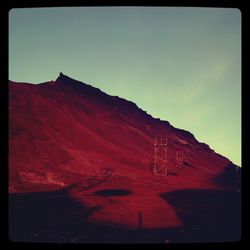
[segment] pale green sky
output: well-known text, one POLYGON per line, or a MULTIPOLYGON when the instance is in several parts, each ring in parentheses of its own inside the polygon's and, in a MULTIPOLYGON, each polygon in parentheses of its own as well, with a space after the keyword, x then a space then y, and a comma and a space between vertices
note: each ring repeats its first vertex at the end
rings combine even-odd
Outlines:
POLYGON ((241 166, 241 12, 237 9, 224 8, 142 7, 98 7, 62 8, 12 9, 9 14, 9 80, 38 83, 56 79, 60 71, 69 76, 97 87, 109 94, 119 96, 135 102, 141 108, 155 117, 168 121, 175 126, 192 132, 199 141, 207 143, 217 152, 227 157, 236 164, 241 166))

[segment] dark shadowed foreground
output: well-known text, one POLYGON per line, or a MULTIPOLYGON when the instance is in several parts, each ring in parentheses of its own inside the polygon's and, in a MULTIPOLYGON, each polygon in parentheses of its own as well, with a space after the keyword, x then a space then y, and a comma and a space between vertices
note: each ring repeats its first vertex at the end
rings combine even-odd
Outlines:
MULTIPOLYGON (((169 193, 164 193, 160 194, 161 197, 173 206, 178 215, 181 219, 184 225, 183 230, 182 231, 186 233, 179 239, 180 241, 189 242, 232 242, 239 241, 241 237, 241 194, 238 192, 228 192, 216 190, 187 189, 189 190, 182 190, 169 193)), ((178 237, 176 239, 178 242, 178 237)))
MULTIPOLYGON (((241 235, 241 218, 240 193, 233 193, 218 191, 188 189, 174 192, 159 194, 161 198, 173 206, 178 216, 183 223, 183 227, 171 229, 143 229, 138 226, 138 230, 125 230, 117 225, 105 224, 95 224, 88 222, 89 216, 100 209, 100 206, 89 208, 79 203, 68 195, 67 189, 54 192, 48 192, 17 194, 13 194, 9 196, 9 236, 12 241, 25 242, 43 242, 96 243, 148 243, 181 242, 229 242, 239 240, 241 235)), ((117 192, 114 194, 109 191, 103 191, 99 193, 93 195, 120 195, 117 192)), ((120 190, 121 195, 127 195, 128 191, 120 190)))

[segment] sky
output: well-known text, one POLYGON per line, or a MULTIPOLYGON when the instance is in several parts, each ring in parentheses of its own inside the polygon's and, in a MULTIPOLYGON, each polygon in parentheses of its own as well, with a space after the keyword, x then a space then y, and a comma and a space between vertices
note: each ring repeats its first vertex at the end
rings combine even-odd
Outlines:
POLYGON ((190 131, 200 142, 204 142, 217 152, 227 157, 234 163, 241 167, 241 11, 233 8, 164 7, 58 7, 56 8, 30 8, 12 9, 9 13, 9 79, 18 82, 40 83, 56 79, 61 72, 73 78, 92 85, 111 95, 117 95, 134 102, 142 109, 156 118, 169 121, 173 126, 190 131))

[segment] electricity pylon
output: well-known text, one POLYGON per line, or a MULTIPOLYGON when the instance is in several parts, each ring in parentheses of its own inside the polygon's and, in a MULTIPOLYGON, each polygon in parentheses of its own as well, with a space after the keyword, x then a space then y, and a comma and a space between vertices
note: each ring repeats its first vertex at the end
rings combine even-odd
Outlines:
POLYGON ((167 138, 159 137, 161 138, 155 138, 154 149, 154 159, 153 174, 157 176, 163 176, 166 178, 168 174, 167 163, 168 163, 168 159, 167 142, 167 138))
POLYGON ((176 167, 181 167, 183 164, 184 160, 184 156, 183 151, 176 151, 176 167))

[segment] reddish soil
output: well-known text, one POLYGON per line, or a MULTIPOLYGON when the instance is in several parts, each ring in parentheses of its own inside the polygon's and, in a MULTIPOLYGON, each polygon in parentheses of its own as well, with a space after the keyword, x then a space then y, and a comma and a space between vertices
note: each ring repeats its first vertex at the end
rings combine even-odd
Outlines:
POLYGON ((25 83, 9 82, 9 182, 10 204, 10 239, 20 241, 103 242, 160 242, 167 240, 171 242, 200 241, 223 241, 238 240, 240 236, 240 191, 239 193, 241 171, 226 158, 211 150, 208 145, 198 142, 192 134, 187 131, 175 128, 166 121, 154 118, 140 109, 133 103, 120 98, 108 95, 93 87, 60 74, 57 80, 36 85, 25 83), (161 136, 168 137, 168 178, 153 175, 154 139, 161 136), (176 167, 176 151, 182 151, 187 158, 180 167, 176 167), (229 230, 229 220, 233 223, 229 230))

